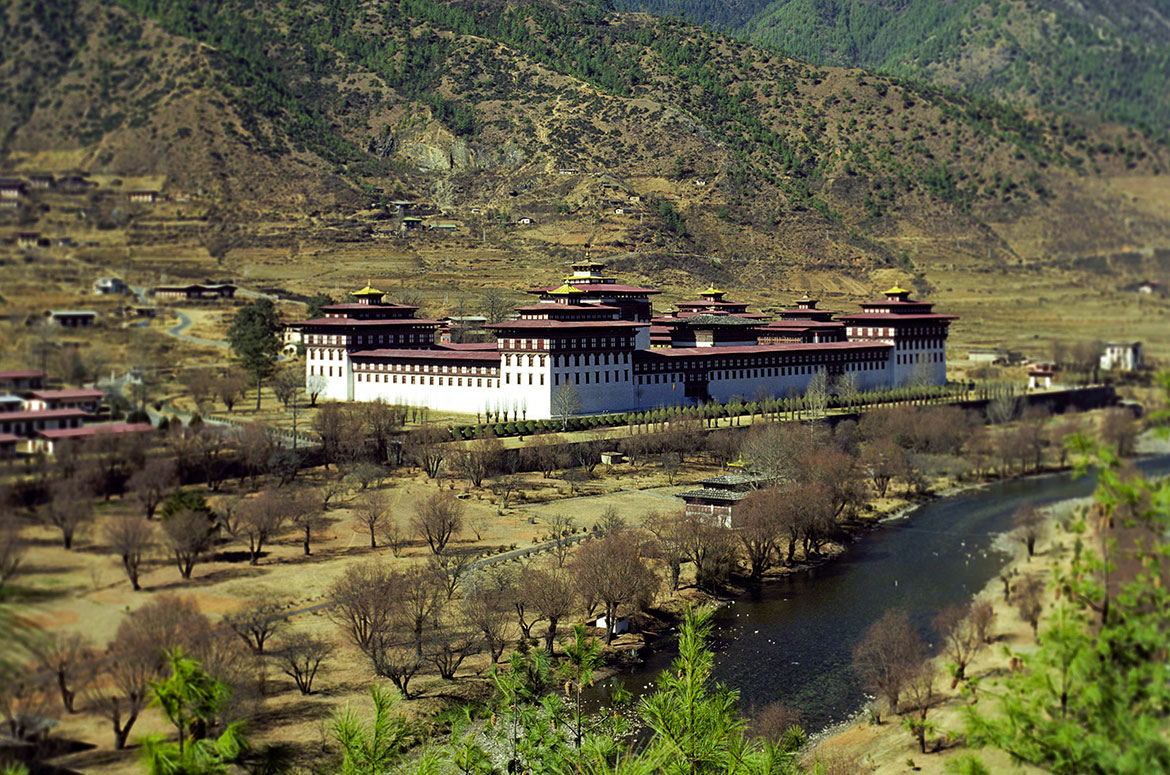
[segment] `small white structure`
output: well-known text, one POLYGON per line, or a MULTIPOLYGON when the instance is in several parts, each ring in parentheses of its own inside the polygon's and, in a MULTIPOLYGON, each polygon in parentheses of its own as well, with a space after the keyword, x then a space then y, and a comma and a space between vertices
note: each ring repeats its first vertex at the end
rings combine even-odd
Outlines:
MULTIPOLYGON (((614 635, 621 635, 629 632, 629 621, 627 617, 618 617, 614 624, 613 631, 614 635)), ((607 625, 607 620, 605 616, 596 619, 595 626, 601 629, 606 629, 607 625)))
POLYGON ((1051 370, 1043 368, 1034 368, 1028 371, 1028 390, 1034 390, 1051 389, 1054 374, 1051 370))
POLYGON ((1141 342, 1109 342, 1104 346, 1104 350, 1100 358, 1100 369, 1107 370, 1133 371, 1141 368, 1143 363, 1141 342))
POLYGON ((103 295, 111 295, 128 293, 129 289, 121 278, 115 277, 98 277, 93 284, 93 289, 95 293, 103 295))

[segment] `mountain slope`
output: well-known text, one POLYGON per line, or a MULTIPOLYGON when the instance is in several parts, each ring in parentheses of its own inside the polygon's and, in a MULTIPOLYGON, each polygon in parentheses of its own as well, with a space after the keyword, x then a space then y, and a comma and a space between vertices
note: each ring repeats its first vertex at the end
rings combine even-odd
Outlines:
POLYGON ((1099 176, 1164 171, 1163 150, 1136 132, 1028 111, 853 70, 812 66, 673 20, 606 12, 596 4, 475 1, 326 2, 313 5, 227 0, 212 9, 194 0, 121 0, 117 7, 91 0, 20 0, 7 9, 12 55, 0 62, 12 107, 0 117, 8 169, 76 168, 113 175, 161 174, 170 193, 195 193, 221 218, 238 219, 245 244, 253 221, 284 218, 282 230, 304 215, 340 219, 355 234, 372 233, 380 213, 368 205, 402 197, 432 202, 501 248, 551 257, 584 243, 639 251, 639 272, 706 271, 776 283, 791 271, 862 272, 891 268, 920 274, 954 256, 992 266, 1022 259, 1052 261, 1051 248, 1110 252, 1132 243, 1168 245, 1163 222, 1099 199, 1099 176), (487 220, 504 225, 521 213, 537 217, 542 227, 527 234, 486 231, 487 220), (1028 229, 1029 218, 1045 222, 1041 238, 1028 229))
POLYGON ((1088 112, 1150 128, 1163 135, 1170 118, 1170 92, 1164 87, 1170 68, 1170 3, 1165 0, 1000 0, 990 3, 977 0, 883 2, 879 0, 775 0, 744 20, 741 3, 696 4, 657 0, 645 8, 653 12, 680 13, 695 21, 722 23, 734 32, 807 61, 871 69, 1033 105, 1088 112))

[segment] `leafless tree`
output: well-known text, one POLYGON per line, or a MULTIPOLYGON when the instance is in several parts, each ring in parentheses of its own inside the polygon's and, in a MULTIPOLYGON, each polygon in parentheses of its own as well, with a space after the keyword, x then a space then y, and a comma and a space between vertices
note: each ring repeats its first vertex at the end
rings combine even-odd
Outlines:
POLYGON ((233 411, 234 405, 243 395, 245 387, 248 383, 247 377, 236 369, 230 369, 220 375, 216 383, 216 395, 228 410, 229 412, 233 411))
POLYGON ((1036 541, 1043 536, 1046 524, 1043 513, 1030 502, 1023 504, 1017 508, 1012 517, 1013 531, 1018 539, 1026 546, 1028 559, 1034 556, 1036 541))
POLYGON ((540 617, 548 623, 545 635, 545 649, 552 656, 559 623, 573 612, 576 601, 576 594, 572 580, 564 568, 558 565, 554 567, 529 569, 522 577, 519 594, 525 598, 540 617))
POLYGON ((271 490, 264 490, 255 497, 241 501, 233 511, 229 523, 229 530, 233 536, 248 547, 250 565, 257 565, 265 543, 279 535, 285 527, 289 499, 282 493, 271 490))
POLYGON ((641 543, 627 531, 617 531, 587 542, 575 553, 570 565, 579 593, 585 600, 597 600, 605 607, 606 629, 606 644, 612 643, 614 626, 619 609, 623 606, 638 608, 653 600, 659 581, 647 563, 641 543))
POLYGON ((1012 600, 1021 618, 1031 626, 1034 637, 1038 637, 1038 628, 1043 609, 1043 598, 1045 590, 1045 582, 1037 576, 1026 575, 1015 584, 1012 589, 1012 600))
POLYGON ((301 631, 297 631, 284 636, 280 640, 280 647, 276 650, 275 655, 284 673, 293 679, 298 689, 302 695, 312 694, 312 685, 320 666, 332 649, 332 645, 327 640, 301 631))
POLYGON ((199 411, 203 411, 208 400, 215 392, 217 379, 210 369, 200 367, 186 370, 183 375, 183 383, 199 411))
POLYGON ((737 538, 730 528, 699 515, 683 513, 679 520, 684 558, 694 565, 697 586, 708 591, 716 591, 726 583, 734 567, 736 552, 737 538))
POLYGON ((1018 417, 1021 410, 1022 401, 1019 396, 1008 394, 993 398, 987 407, 988 421, 994 425, 1002 425, 1012 422, 1018 417))
POLYGON ((768 490, 758 490, 749 495, 736 507, 736 533, 743 545, 750 567, 750 575, 752 579, 759 579, 778 559, 778 542, 781 537, 781 526, 780 513, 775 507, 773 493, 768 490))
POLYGON ((34 650, 40 670, 53 674, 65 710, 69 713, 76 713, 75 701, 78 694, 84 691, 93 677, 93 666, 94 653, 88 641, 80 634, 49 633, 35 645, 34 650))
POLYGON ((147 519, 152 519, 157 508, 179 484, 174 460, 167 455, 152 455, 132 474, 128 482, 128 487, 144 511, 147 519))
POLYGON ((490 434, 465 443, 453 456, 453 466, 458 473, 468 479, 472 486, 479 488, 485 479, 491 476, 500 468, 503 446, 499 439, 490 434))
POLYGON ((748 731, 753 736, 774 742, 779 742, 793 729, 801 729, 803 721, 799 710, 775 701, 757 710, 753 709, 749 715, 748 731))
POLYGON ((439 554, 432 554, 428 561, 427 566, 434 574, 437 582, 445 591, 447 600, 451 600, 467 574, 477 562, 477 556, 471 550, 453 550, 439 554))
POLYGON ((327 387, 327 380, 322 375, 310 375, 305 378, 305 390, 310 402, 310 407, 316 407, 317 400, 327 387))
POLYGON ((501 471, 491 480, 491 490, 498 500, 497 504, 499 509, 507 509, 513 500, 520 492, 524 484, 523 478, 518 474, 511 472, 501 471))
POLYGON ((482 639, 479 630, 459 614, 447 617, 433 628, 426 640, 424 651, 426 659, 435 666, 441 678, 448 680, 454 679, 456 671, 466 658, 478 652, 482 645, 482 639))
POLYGON ((411 537, 410 532, 404 524, 402 519, 397 515, 391 513, 387 518, 382 526, 382 534, 384 542, 391 550, 395 557, 399 557, 403 549, 409 544, 411 537))
POLYGON ((889 439, 879 439, 865 445, 862 450, 859 463, 872 480, 880 498, 885 498, 890 481, 897 478, 905 478, 907 471, 907 459, 905 450, 889 439))
POLYGON ((917 633, 911 625, 908 614, 903 610, 890 609, 868 629, 853 651, 853 667, 868 689, 885 700, 891 713, 897 713, 899 700, 903 689, 925 659, 925 648, 917 633))
POLYGON ((557 469, 563 455, 563 439, 555 434, 543 434, 530 439, 523 451, 525 455, 531 462, 532 467, 541 472, 543 478, 550 478, 553 472, 557 469))
POLYGON ((493 663, 499 660, 507 643, 512 598, 514 594, 513 575, 499 565, 474 572, 466 583, 466 591, 460 606, 463 614, 469 622, 478 628, 484 639, 485 645, 493 663))
POLYGON ((944 652, 949 661, 953 677, 951 689, 966 678, 966 669, 974 655, 983 644, 972 617, 972 606, 968 604, 955 604, 942 609, 933 620, 934 629, 942 639, 944 652))
POLYGON ((907 727, 915 737, 921 753, 926 754, 926 736, 931 727, 927 722, 928 715, 937 698, 934 689, 932 669, 928 664, 920 664, 905 682, 904 690, 907 708, 909 714, 907 727))
POLYGON ((997 615, 994 608, 989 601, 979 600, 972 604, 969 616, 970 621, 980 642, 986 644, 991 643, 994 638, 994 623, 997 615))
POLYGON ((21 525, 14 517, 6 515, 0 515, 0 590, 21 573, 21 567, 27 552, 27 543, 22 534, 21 525))
POLYGON ((137 591, 141 589, 139 578, 140 567, 144 558, 156 544, 156 533, 154 525, 145 518, 133 516, 116 516, 107 521, 104 532, 110 552, 120 558, 133 590, 137 591))
POLYGON ((82 526, 93 520, 92 494, 83 483, 74 478, 53 483, 49 488, 49 500, 40 510, 41 518, 46 525, 58 528, 62 532, 63 546, 67 550, 72 548, 76 532, 82 526))
POLYGON ((303 367, 292 366, 281 369, 273 378, 270 383, 276 397, 287 410, 296 400, 298 394, 305 386, 305 377, 303 367))
POLYGON ((287 605, 272 597, 266 596, 252 601, 243 609, 224 617, 224 621, 236 635, 240 637, 255 654, 263 654, 266 642, 281 629, 287 622, 283 615, 287 609, 287 605))
POLYGON ((377 548, 376 537, 379 531, 384 530, 392 517, 392 507, 389 493, 384 491, 369 491, 362 495, 357 501, 353 509, 355 520, 367 530, 370 538, 370 549, 377 548))
POLYGON ((428 478, 435 478, 441 468, 447 451, 445 443, 450 440, 450 434, 440 426, 428 424, 408 433, 405 438, 403 448, 404 456, 424 471, 428 478))
POLYGON ((329 588, 328 597, 336 603, 328 610, 330 618, 342 628, 348 638, 369 657, 378 633, 392 628, 395 602, 392 597, 393 580, 390 572, 382 563, 372 560, 368 562, 351 566, 338 576, 329 588))
POLYGON ((269 462, 276 448, 268 427, 262 423, 252 422, 241 426, 233 433, 232 438, 242 470, 250 475, 253 487, 256 486, 257 479, 267 473, 269 462))
POLYGON ((1113 447, 1121 457, 1128 457, 1132 455, 1136 439, 1141 429, 1140 425, 1129 410, 1124 408, 1113 408, 1106 411, 1102 416, 1099 428, 1099 435, 1102 443, 1113 447))
POLYGON ((429 496, 418 505, 411 523, 412 530, 425 539, 432 552, 437 555, 443 552, 447 544, 462 528, 463 504, 448 492, 439 491, 429 496))
POLYGON ((667 567, 670 587, 672 591, 678 590, 681 566, 686 557, 685 538, 682 521, 683 511, 673 510, 665 512, 653 511, 645 513, 641 525, 654 536, 655 540, 651 547, 656 557, 664 562, 667 567))
POLYGON ((303 552, 305 556, 311 555, 311 542, 313 537, 328 524, 320 506, 321 496, 317 493, 310 491, 301 491, 287 499, 287 514, 290 526, 302 536, 303 552))
POLYGON ((421 657, 425 631, 428 625, 439 619, 447 599, 443 586, 431 570, 414 566, 395 577, 398 582, 396 586, 399 620, 413 634, 416 652, 421 657))
POLYGON ((210 548, 212 544, 212 525, 206 513, 189 509, 182 509, 162 521, 164 543, 174 557, 183 579, 189 579, 194 566, 210 548))
POLYGON ((473 511, 465 514, 463 521, 464 528, 472 532, 475 536, 475 541, 481 541, 484 533, 490 525, 490 521, 486 513, 478 511, 473 511))
POLYGON ((804 398, 813 418, 818 418, 823 416, 827 410, 829 397, 827 371, 823 368, 819 368, 809 381, 805 389, 804 398))
POLYGON ((568 418, 578 413, 581 409, 581 400, 580 393, 574 385, 566 383, 558 387, 551 396, 551 412, 553 416, 561 420, 563 430, 567 428, 568 418))

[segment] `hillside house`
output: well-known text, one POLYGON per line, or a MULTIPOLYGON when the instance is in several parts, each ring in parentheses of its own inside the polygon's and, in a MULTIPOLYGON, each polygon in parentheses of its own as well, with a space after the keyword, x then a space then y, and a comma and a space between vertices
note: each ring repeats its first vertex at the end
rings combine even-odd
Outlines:
POLYGON ((17 392, 43 388, 45 373, 39 370, 13 370, 9 371, 0 371, 0 390, 7 392, 17 392))
POLYGON ((53 174, 43 173, 34 173, 29 176, 29 184, 31 188, 45 190, 53 188, 55 180, 53 174))
POLYGON ((97 320, 97 312, 90 310, 50 310, 44 313, 49 323, 64 328, 89 328, 94 326, 97 320))
POLYGON ((73 408, 88 412, 96 412, 105 396, 104 392, 95 388, 79 388, 75 389, 45 390, 34 390, 30 392, 28 400, 24 404, 24 409, 35 410, 73 408))
POLYGON ((13 394, 0 395, 0 414, 16 411, 21 411, 24 407, 24 399, 20 396, 13 394))
POLYGON ((17 233, 16 242, 17 246, 21 248, 32 248, 37 247, 40 241, 40 233, 35 231, 23 231, 17 233))
POLYGON ((39 430, 30 442, 30 451, 41 452, 50 455, 54 454, 60 444, 68 442, 83 442, 104 435, 134 435, 145 436, 150 434, 155 430, 150 423, 117 423, 70 428, 39 430))
POLYGON ((26 185, 23 180, 15 179, 0 179, 0 200, 5 200, 14 201, 23 198, 26 192, 26 185))
POLYGON ((196 284, 182 285, 167 285, 157 286, 151 289, 151 295, 161 299, 196 301, 228 299, 234 298, 238 286, 230 283, 206 284, 196 284))
POLYGON ((158 199, 159 195, 158 191, 148 190, 138 190, 128 192, 128 199, 131 204, 152 204, 158 199))
POLYGON ((0 433, 0 459, 11 459, 16 456, 17 451, 16 447, 21 438, 12 434, 0 433))
POLYGON ((444 233, 454 233, 458 231, 458 227, 457 224, 448 222, 441 222, 439 223, 431 224, 428 230, 444 233))
POLYGON ((522 225, 532 225, 535 221, 530 217, 522 217, 517 220, 517 224, 522 225))
POLYGON ((128 293, 129 289, 122 279, 117 277, 100 277, 95 280, 93 284, 93 291, 98 294, 103 295, 119 295, 128 293))
POLYGON ((1099 363, 1101 370, 1133 371, 1141 368, 1143 364, 1142 347, 1141 342, 1109 342, 1105 344, 1099 363))
POLYGON ((63 429, 81 428, 84 420, 89 415, 82 410, 70 408, 66 409, 36 410, 24 410, 0 414, 0 433, 13 434, 27 438, 33 438, 39 431, 63 429))
POLYGON ((1053 381, 1054 373, 1051 369, 1044 367, 1033 367, 1027 372, 1029 390, 1044 390, 1051 389, 1053 381))

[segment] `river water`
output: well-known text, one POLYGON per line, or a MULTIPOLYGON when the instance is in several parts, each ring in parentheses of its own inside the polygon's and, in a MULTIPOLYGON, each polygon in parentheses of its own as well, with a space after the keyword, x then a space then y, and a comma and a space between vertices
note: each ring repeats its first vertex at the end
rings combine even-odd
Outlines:
MULTIPOLYGON (((1002 548, 1002 533, 1010 528, 1011 514, 1025 501, 1040 505, 1091 494, 1096 478, 1065 473, 1000 482, 925 504, 903 519, 890 522, 852 543, 843 554, 821 566, 767 584, 755 594, 718 610, 714 620, 715 678, 738 690, 743 711, 778 701, 799 710, 807 730, 817 730, 845 720, 860 709, 866 700, 851 667, 853 649, 867 628, 889 608, 905 608, 928 644, 935 638, 929 622, 944 606, 969 599, 1000 573, 1010 556, 1002 548)), ((671 664, 678 651, 665 647, 637 667, 614 676, 637 697, 654 689, 654 678, 671 664)), ((1149 475, 1170 472, 1170 455, 1143 459, 1138 465, 1149 475)), ((608 685, 601 685, 595 698, 603 695, 608 685)))

